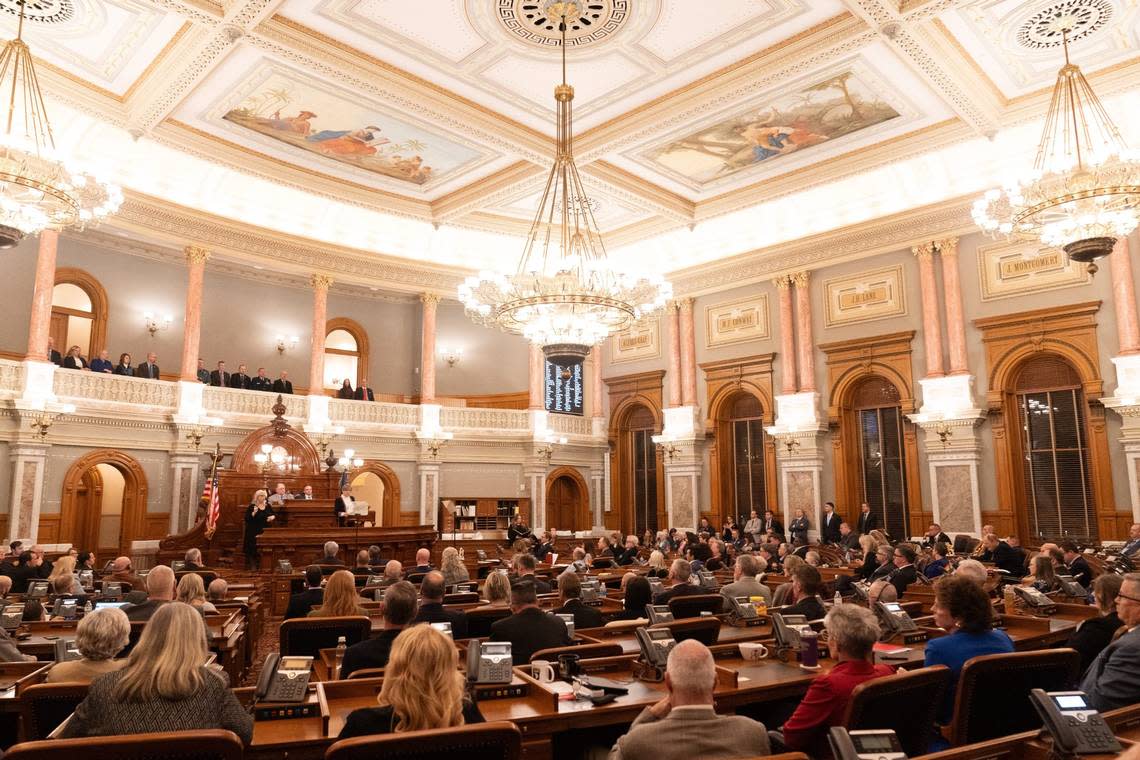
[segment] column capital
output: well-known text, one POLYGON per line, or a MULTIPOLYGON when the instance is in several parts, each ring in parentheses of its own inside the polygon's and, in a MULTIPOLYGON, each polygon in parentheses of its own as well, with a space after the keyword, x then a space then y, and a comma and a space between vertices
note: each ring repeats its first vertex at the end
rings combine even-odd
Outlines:
POLYGON ((929 242, 911 247, 912 254, 916 256, 920 261, 929 260, 933 255, 935 251, 935 243, 929 242))
POLYGON ((805 270, 803 271, 797 272, 789 276, 789 281, 794 283, 799 288, 804 288, 808 285, 810 278, 810 271, 805 270))
POLYGON ((195 245, 187 245, 184 250, 188 264, 203 264, 209 259, 211 252, 207 249, 203 247, 195 245))
POLYGON ((675 299, 678 309, 682 312, 687 312, 691 313, 695 302, 695 299, 691 297, 683 297, 685 298, 675 299))
POLYGON ((778 290, 783 291, 790 289, 792 282, 791 276, 786 275, 782 275, 773 279, 772 283, 778 290))
POLYGON ((437 294, 433 293, 422 293, 420 296, 420 301, 427 306, 436 306, 441 301, 441 297, 437 294))
POLYGON ((934 247, 941 256, 956 256, 958 252, 959 237, 951 237, 934 241, 934 247))
POLYGON ((312 287, 318 290, 328 290, 328 289, 334 281, 331 275, 325 274, 312 274, 310 280, 312 287))

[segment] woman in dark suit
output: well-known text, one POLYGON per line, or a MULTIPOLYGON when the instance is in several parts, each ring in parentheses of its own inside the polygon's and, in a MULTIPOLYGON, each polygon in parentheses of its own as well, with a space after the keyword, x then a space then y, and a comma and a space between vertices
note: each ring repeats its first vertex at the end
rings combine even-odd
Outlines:
POLYGON ((1100 653, 1104 649, 1111 643, 1113 635, 1123 624, 1115 610, 1115 604, 1124 578, 1114 573, 1104 573, 1096 578, 1093 585, 1093 593, 1096 605, 1100 611, 1100 616, 1084 620, 1069 638, 1068 645, 1079 653, 1081 658, 1081 673, 1084 673, 1100 653))
POLYGON ((354 390, 349 379, 346 378, 343 382, 342 387, 338 390, 337 397, 339 399, 348 399, 350 400, 354 398, 354 390))
POLYGON ((789 526, 789 530, 793 545, 798 546, 807 545, 808 539, 808 532, 810 528, 810 523, 806 517, 802 509, 795 509, 795 519, 792 520, 789 526))
POLYGON ((259 557, 256 539, 275 518, 273 510, 267 501, 267 492, 263 489, 259 489, 254 493, 253 501, 247 508, 244 519, 245 525, 245 530, 243 542, 243 551, 247 559, 247 566, 257 570, 259 557))
POLYGON ((643 576, 636 576, 627 582, 624 589, 623 610, 615 615, 611 620, 635 620, 647 617, 646 606, 652 602, 652 592, 650 584, 647 578, 643 576))
POLYGON ((134 376, 135 370, 131 365, 131 355, 128 353, 122 353, 120 356, 119 363, 114 367, 113 374, 127 376, 134 376))
POLYGON ((85 370, 89 369, 88 362, 81 354, 80 347, 74 344, 69 350, 63 361, 63 368, 81 370, 85 370))
POLYGON ((337 519, 337 525, 344 525, 346 516, 353 506, 355 500, 352 494, 352 489, 351 484, 346 484, 341 488, 341 493, 334 502, 334 513, 337 519))

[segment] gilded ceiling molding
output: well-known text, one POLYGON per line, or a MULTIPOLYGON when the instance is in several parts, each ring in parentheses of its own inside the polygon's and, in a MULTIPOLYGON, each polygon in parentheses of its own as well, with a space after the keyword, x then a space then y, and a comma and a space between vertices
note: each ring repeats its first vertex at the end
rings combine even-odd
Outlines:
POLYGON ((434 220, 441 223, 446 223, 476 211, 513 198, 527 185, 539 186, 550 169, 524 161, 519 161, 489 176, 468 184, 431 202, 431 213, 434 220))
POLYGON ((681 196, 609 163, 599 160, 582 168, 583 180, 589 185, 594 185, 608 194, 638 206, 648 206, 666 218, 683 223, 688 223, 693 220, 696 204, 681 196))

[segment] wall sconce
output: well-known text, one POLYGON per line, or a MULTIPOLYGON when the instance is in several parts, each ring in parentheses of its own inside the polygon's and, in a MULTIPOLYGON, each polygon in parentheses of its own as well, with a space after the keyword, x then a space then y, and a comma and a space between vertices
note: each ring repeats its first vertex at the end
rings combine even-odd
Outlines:
POLYGON ((146 329, 153 338, 158 331, 168 329, 171 325, 173 321, 171 315, 164 315, 160 321, 153 312, 148 311, 143 314, 146 329))
POLYGON ((797 440, 788 438, 783 441, 785 447, 788 455, 794 454, 796 449, 800 446, 800 442, 797 440))
POLYGON ((49 430, 57 418, 64 414, 73 414, 76 407, 72 404, 65 404, 53 409, 42 411, 32 420, 31 427, 41 442, 46 441, 49 430))
POLYGON ((186 435, 186 439, 193 445, 195 452, 199 452, 201 442, 210 429, 221 425, 223 421, 221 418, 209 417, 201 417, 199 423, 192 426, 190 430, 186 435))
POLYGON ((432 438, 424 442, 424 447, 429 453, 432 459, 438 458, 440 451, 448 442, 449 438, 432 438))
POLYGON ((296 336, 291 336, 287 337, 283 335, 276 335, 276 349, 279 354, 283 354, 287 350, 291 350, 296 348, 299 342, 299 338, 296 336))
POLYGON ((326 458, 326 453, 335 437, 344 433, 346 429, 342 426, 333 426, 326 431, 319 434, 316 441, 319 451, 319 461, 325 462, 329 468, 333 467, 337 461, 330 450, 328 458, 326 458))
POLYGON ((462 348, 447 348, 445 347, 440 349, 440 356, 442 357, 449 367, 453 367, 461 361, 463 354, 462 348))

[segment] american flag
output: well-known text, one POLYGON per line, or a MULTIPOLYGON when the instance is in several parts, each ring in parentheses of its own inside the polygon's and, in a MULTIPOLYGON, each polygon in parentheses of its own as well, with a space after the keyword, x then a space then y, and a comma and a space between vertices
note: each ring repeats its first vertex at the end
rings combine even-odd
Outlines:
POLYGON ((208 502, 205 531, 207 539, 211 538, 216 530, 216 526, 220 513, 220 490, 218 480, 217 469, 216 464, 210 476, 205 482, 202 499, 208 502))

